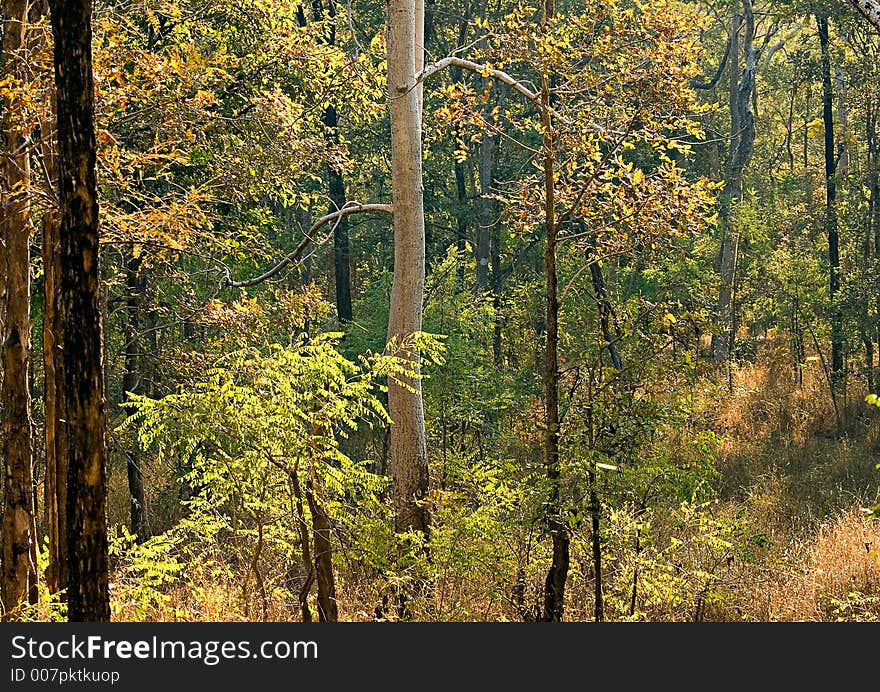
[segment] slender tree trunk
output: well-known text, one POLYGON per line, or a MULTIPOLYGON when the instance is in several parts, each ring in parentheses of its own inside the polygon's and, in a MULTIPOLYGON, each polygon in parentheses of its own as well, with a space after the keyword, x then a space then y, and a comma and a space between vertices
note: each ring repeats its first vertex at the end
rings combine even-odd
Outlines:
MULTIPOLYGON (((454 164, 454 174, 456 185, 456 248, 460 257, 462 257, 468 243, 468 201, 466 181, 465 167, 463 162, 456 160, 454 164)), ((465 279, 464 272, 464 266, 460 261, 458 265, 457 279, 459 288, 463 288, 465 279)))
POLYGON ((70 621, 106 621, 110 619, 106 519, 106 475, 107 447, 99 267, 98 208, 95 171, 96 148, 94 124, 91 14, 91 0, 50 0, 54 46, 59 152, 58 160, 61 215, 60 236, 60 290, 59 318, 64 324, 61 347, 64 359, 64 396, 68 424, 67 535, 69 563, 68 612, 70 621))
MULTIPOLYGON (((64 384, 62 342, 62 324, 59 318, 60 290, 60 219, 58 206, 52 204, 43 209, 41 253, 43 268, 43 292, 44 298, 42 335, 43 339, 45 471, 44 498, 48 545, 47 586, 50 593, 57 594, 65 602, 68 580, 68 567, 66 534, 67 438, 65 403, 62 395, 64 384)), ((52 114, 41 123, 40 152, 47 176, 54 190, 58 190, 57 138, 55 112, 55 95, 52 91, 52 114)), ((45 17, 49 16, 48 0, 43 0, 31 10, 45 17)))
MULTIPOLYGON (((126 269, 126 315, 124 363, 124 369, 122 385, 124 406, 129 409, 130 395, 142 393, 141 378, 141 366, 140 307, 145 285, 141 272, 141 258, 129 257, 126 269)), ((140 465, 141 459, 135 448, 127 453, 127 473, 130 502, 130 527, 138 542, 143 542, 151 536, 146 505, 143 473, 140 465)))
POLYGON ((288 472, 294 494, 298 532, 300 541, 303 572, 303 582, 299 587, 298 598, 303 622, 312 622, 312 617, 308 601, 308 596, 315 579, 315 566, 311 556, 311 550, 308 532, 308 525, 305 517, 302 493, 298 475, 298 468, 288 472))
MULTIPOLYGON (((878 171, 880 167, 880 144, 877 131, 878 103, 869 103, 867 119, 868 167, 869 198, 868 221, 869 232, 873 242, 873 254, 875 259, 880 258, 880 175, 878 171)), ((875 339, 880 350, 880 274, 875 278, 874 293, 875 309, 874 316, 876 327, 875 339)), ((874 374, 873 386, 876 391, 880 391, 880 362, 874 374)))
POLYGON ((729 102, 731 117, 731 140, 724 188, 722 192, 720 214, 723 237, 719 260, 721 281, 717 309, 720 324, 718 332, 713 336, 713 354, 716 365, 727 363, 731 368, 735 322, 733 311, 733 300, 739 251, 738 234, 733 218, 734 204, 742 199, 745 169, 752 156, 756 133, 752 102, 757 66, 757 56, 753 43, 755 35, 755 21, 751 0, 742 0, 743 15, 735 14, 732 23, 732 37, 729 45, 730 89, 729 102), (740 50, 738 36, 742 31, 742 48, 743 64, 740 70, 740 50))
MULTIPOLYGON (((66 533, 67 459, 67 418, 63 394, 64 382, 62 343, 62 323, 59 318, 60 292, 60 221, 57 208, 52 207, 45 210, 42 222, 42 247, 44 298, 43 333, 45 440, 45 454, 46 462, 44 496, 48 541, 47 585, 51 593, 62 593, 65 600, 68 581, 68 567, 66 533)), ((43 158, 51 179, 57 183, 57 168, 55 152, 55 123, 44 124, 41 135, 43 158)))
MULTIPOLYGON (((342 323, 352 322, 352 302, 349 221, 344 215, 334 223, 333 231, 335 294, 338 320, 342 323)), ((330 201, 330 213, 342 208, 347 201, 344 177, 341 171, 332 165, 327 165, 328 189, 330 201)), ((333 145, 339 145, 338 112, 334 104, 329 104, 322 113, 322 122, 327 129, 327 137, 333 145)), ((324 39, 328 45, 334 46, 336 42, 336 0, 329 0, 327 7, 327 17, 329 24, 324 39)), ((322 0, 312 0, 313 16, 316 21, 321 21, 324 17, 324 4, 322 0)), ((300 12, 300 24, 305 26, 305 16, 300 12)))
MULTIPOLYGON (((553 545, 551 564, 545 582, 543 620, 548 621, 562 621, 564 612, 564 596, 570 560, 569 549, 570 540, 560 503, 560 464, 559 441, 560 436, 558 351, 559 329, 558 277, 557 270, 557 238, 558 232, 555 209, 554 161, 555 157, 551 116, 551 77, 545 73, 541 82, 541 115, 543 123, 543 178, 545 201, 544 209, 546 290, 544 376, 545 419, 544 444, 545 470, 551 489, 546 508, 548 525, 553 545)), ((554 0, 544 0, 542 30, 554 16, 554 0)))
MULTIPOLYGON (((599 622, 605 621, 604 608, 602 554, 602 543, 600 526, 601 516, 601 503, 598 496, 597 475, 594 470, 590 470, 588 476, 590 487, 591 542, 594 573, 594 621, 599 622)), ((633 594, 635 594, 636 584, 636 577, 634 577, 633 594)))
MULTIPOLYGON (((389 0, 387 4, 387 32, 388 95, 391 126, 394 247, 394 271, 389 318, 388 337, 397 341, 397 353, 411 359, 417 369, 420 355, 410 348, 402 348, 400 342, 410 340, 415 332, 421 331, 425 270, 425 227, 422 180, 421 89, 416 85, 415 76, 423 57, 420 45, 417 51, 417 3, 413 0, 389 0)), ((430 520, 428 509, 424 502, 429 484, 423 403, 420 380, 414 377, 405 386, 393 380, 389 381, 388 404, 392 422, 390 448, 396 531, 412 530, 428 535, 430 520)))
MULTIPOLYGON (((3 305, 0 317, 3 377, 0 392, 0 412, 2 416, 2 447, 5 466, 4 487, 5 504, 2 527, 2 570, 0 574, 0 595, 4 619, 11 619, 23 603, 36 600, 36 556, 35 504, 29 386, 30 312, 30 264, 29 253, 30 219, 29 190, 30 180, 28 143, 17 117, 23 112, 15 97, 3 101, 2 123, 4 154, 2 161, 2 186, 0 190, 0 273, 0 301, 3 305)), ((19 80, 27 79, 25 72, 26 29, 28 24, 28 3, 24 0, 7 0, 3 5, 3 66, 1 76, 19 80)))
POLYGON ((495 226, 494 210, 495 206, 494 201, 490 198, 491 188, 494 182, 495 149, 496 144, 494 135, 486 133, 481 141, 479 155, 479 180, 480 184, 479 223, 476 245, 476 293, 482 293, 488 285, 489 268, 492 250, 492 231, 495 226))
POLYGON ((309 505, 312 521, 312 528, 314 543, 314 562, 317 585, 317 602, 319 621, 324 622, 337 622, 338 616, 335 585, 332 562, 332 545, 331 540, 332 526, 329 518, 323 506, 316 497, 313 481, 309 479, 307 483, 306 498, 309 505))
MULTIPOLYGON (((349 223, 348 217, 344 216, 335 222, 333 230, 334 250, 335 295, 338 319, 342 323, 351 322, 353 317, 352 304, 351 271, 349 223)), ((340 170, 328 165, 328 174, 330 205, 329 212, 333 212, 343 207, 347 201, 344 177, 340 170)), ((339 144, 338 115, 335 106, 331 105, 325 109, 322 118, 323 124, 329 129, 329 136, 334 144, 339 144)))
POLYGON ((831 306, 831 370, 832 386, 836 388, 843 384, 844 372, 842 313, 837 301, 840 289, 839 260, 839 237, 836 202, 837 190, 836 184, 837 158, 835 146, 833 90, 829 46, 829 29, 827 16, 816 15, 821 51, 821 67, 823 87, 823 109, 825 168, 826 210, 825 222, 828 239, 829 277, 829 298, 831 306))
POLYGON ((588 252, 588 259, 591 275, 591 279, 600 320, 600 326, 605 344, 613 367, 619 372, 623 370, 622 361, 618 347, 619 335, 616 324, 614 324, 615 316, 614 310, 609 298, 606 284, 596 251, 596 237, 592 235, 589 239, 588 252))

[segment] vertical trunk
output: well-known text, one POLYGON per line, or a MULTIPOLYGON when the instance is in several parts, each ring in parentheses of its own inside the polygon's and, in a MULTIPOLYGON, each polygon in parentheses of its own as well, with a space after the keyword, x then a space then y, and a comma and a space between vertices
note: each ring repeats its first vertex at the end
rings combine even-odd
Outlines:
POLYGON ((69 561, 68 614, 70 621, 106 621, 110 618, 106 521, 106 420, 101 332, 102 328, 99 275, 98 212, 95 166, 94 93, 91 40, 91 0, 50 1, 55 50, 54 54, 59 146, 58 168, 61 214, 60 237, 60 321, 77 328, 63 329, 61 347, 64 359, 64 395, 68 425, 67 536, 69 561))
MULTIPOLYGON (((463 162, 456 160, 454 164, 454 174, 456 185, 456 248, 461 259, 467 246, 468 236, 468 205, 465 168, 463 162)), ((465 279, 463 262, 458 263, 457 279, 459 288, 463 288, 465 279)))
POLYGON ((743 15, 734 15, 729 49, 730 83, 729 105, 731 114, 731 140, 724 188, 722 192, 720 214, 723 237, 719 261, 721 282, 717 307, 720 328, 713 338, 713 354, 716 364, 730 363, 735 335, 735 323, 733 310, 738 248, 738 235, 733 218, 734 204, 742 198, 744 173, 753 151, 756 132, 754 115, 752 111, 752 93, 754 89, 757 64, 757 55, 754 49, 755 23, 751 0, 742 0, 743 15), (742 47, 743 65, 740 71, 740 52, 738 36, 742 31, 742 47))
MULTIPOLYGON (((312 622, 312 617, 308 601, 308 596, 315 579, 315 568, 311 556, 311 551, 308 533, 308 527, 304 511, 302 495, 297 467, 288 472, 295 500, 296 517, 301 550, 303 573, 302 581, 298 593, 298 598, 303 622, 312 622)), ((292 576, 293 569, 289 572, 292 576)))
POLYGON ((493 279, 493 307, 494 317, 493 340, 493 362, 496 367, 501 367, 503 363, 502 342, 502 330, 503 322, 501 294, 503 285, 503 281, 501 265, 501 238, 499 224, 494 224, 492 228, 490 257, 493 279))
POLYGON ((495 155, 495 137, 487 133, 483 137, 480 147, 479 158, 479 178, 480 184, 479 223, 476 246, 476 291, 481 294, 488 286, 488 274, 490 259, 490 255, 494 249, 491 242, 492 229, 495 228, 494 209, 494 202, 489 196, 493 182, 495 155))
MULTIPOLYGON (((877 170, 880 166, 880 144, 877 131, 878 103, 871 103, 868 112, 867 123, 868 165, 869 198, 868 221, 869 233, 873 240, 873 248, 874 258, 880 258, 880 175, 877 170)), ((874 336, 880 347, 880 274, 875 279, 874 291, 875 309, 874 317, 877 332, 874 336)), ((873 385, 876 391, 880 391, 880 364, 878 364, 873 385)))
POLYGON ((319 621, 324 622, 336 622, 338 618, 335 584, 332 563, 331 522, 323 506, 315 496, 313 481, 309 480, 307 484, 306 498, 309 505, 312 521, 312 527, 314 543, 314 562, 317 587, 317 602, 319 621))
MULTIPOLYGON (((338 320, 343 323, 352 322, 351 272, 349 222, 347 217, 342 217, 335 223, 333 232, 334 244, 334 258, 335 292, 338 320)), ((330 212, 336 211, 346 204, 346 192, 343 174, 331 165, 328 165, 330 212)), ((330 105, 325 109, 322 120, 324 124, 329 130, 333 143, 337 145, 339 141, 338 122, 338 114, 334 106, 330 105)))
MULTIPOLYGON (((352 322, 351 278, 349 222, 347 217, 342 217, 335 223, 333 231, 335 294, 338 320, 342 323, 352 322)), ((328 164, 328 188, 331 213, 343 207, 347 201, 344 177, 341 171, 328 164)), ((327 138, 334 145, 339 145, 338 113, 334 105, 330 104, 325 109, 322 115, 322 123, 327 129, 327 138)), ((329 23, 324 39, 328 45, 333 46, 336 42, 336 0, 329 0, 327 8, 327 16, 329 23)), ((312 6, 314 19, 319 22, 324 18, 324 8, 322 0, 313 0, 312 6)), ((306 25, 305 17, 300 7, 299 21, 302 26, 306 25)))
POLYGON ((823 111, 825 170, 826 210, 825 222, 828 242, 829 276, 829 299, 831 307, 831 372, 832 386, 836 388, 843 383, 844 372, 842 318, 842 313, 837 301, 840 288, 839 263, 839 236, 837 218, 836 199, 837 193, 836 184, 837 162, 835 146, 833 104, 833 93, 829 46, 829 34, 828 17, 816 15, 821 51, 821 68, 823 88, 823 111))
POLYGON ((623 370, 622 361, 617 344, 619 340, 617 325, 613 323, 615 319, 615 314, 609 298, 605 281, 596 251, 596 236, 590 236, 588 247, 588 259, 591 275, 591 281, 593 288, 600 320, 600 326, 605 344, 613 367, 619 372, 623 370))
MULTIPOLYGON (((43 338, 45 470, 44 500, 48 543, 47 587, 50 593, 59 594, 66 600, 68 566, 66 535, 67 441, 65 404, 62 394, 64 384, 62 342, 62 324, 59 318, 60 284, 60 225, 59 210, 56 205, 48 205, 43 211, 41 253, 43 268, 44 309, 42 334, 43 338)), ((58 190, 57 137, 55 116, 50 114, 41 124, 40 149, 46 173, 54 189, 58 190)), ((43 0, 31 11, 37 11, 43 16, 49 17, 48 0, 43 0)), ((55 98, 53 93, 53 112, 55 98)))
MULTIPOLYGON (((0 309, 0 349, 3 371, 0 407, 2 414, 2 447, 5 466, 4 489, 5 503, 2 526, 2 569, 0 573, 0 595, 4 620, 12 618, 19 607, 28 600, 33 601, 36 593, 35 530, 35 503, 31 439, 32 429, 28 380, 30 339, 29 184, 29 155, 27 142, 17 117, 22 111, 14 96, 3 101, 2 127, 4 151, 0 195, 0 301, 4 305, 0 309)), ((28 3, 24 0, 11 0, 3 3, 3 77, 26 80, 24 58, 28 3)))
MULTIPOLYGON (((597 483, 597 473, 592 469, 588 475, 590 487, 591 540, 594 575, 594 621, 599 622, 604 621, 604 612, 602 555, 600 526, 601 512, 601 505, 598 494, 597 483)), ((633 608, 637 585, 637 572, 633 584, 633 608)))
MULTIPOLYGON (((541 82, 541 114, 544 134, 542 143, 545 205, 545 287, 546 291, 544 373, 545 423, 544 456, 545 470, 551 489, 546 507, 547 521, 553 544, 551 563, 545 582, 543 620, 548 621, 561 621, 564 613, 564 595, 569 565, 569 536, 560 505, 560 466, 559 439, 560 435, 558 350, 559 330, 558 276, 557 271, 557 226, 555 210, 554 151, 551 116, 551 77, 544 73, 541 82)), ((544 31, 554 14, 554 0, 544 0, 542 27, 544 31)))
MULTIPOLYGON (((488 273, 490 261, 494 260, 499 250, 496 241, 493 245, 493 232, 497 236, 497 227, 494 216, 495 203, 489 196, 493 184, 497 142, 496 135, 485 132, 480 144, 478 169, 480 186, 479 219, 476 242, 476 290, 478 294, 484 292, 488 284, 488 273)), ((495 293, 493 302, 496 307, 496 320, 495 341, 497 345, 493 344, 493 348, 496 364, 500 362, 500 324, 497 309, 501 301, 496 290, 500 288, 499 275, 493 267, 493 275, 495 279, 495 293)), ((487 99, 483 114, 486 123, 491 123, 493 106, 491 99, 487 99)), ((478 14, 480 20, 485 20, 488 0, 482 0, 478 14)), ((483 90, 492 89, 489 79, 483 77, 480 82, 483 90)))
MULTIPOLYGON (((401 340, 407 340, 422 328, 422 308, 425 272, 425 227, 422 180, 421 89, 415 84, 415 74, 423 58, 421 47, 416 51, 417 2, 413 0, 389 0, 387 4, 387 34, 388 96, 391 126, 394 245, 394 271, 387 337, 397 340, 399 354, 412 360, 417 369, 420 356, 413 349, 399 347, 401 340)), ((422 393, 420 379, 411 379, 406 386, 391 380, 388 389, 389 412, 392 419, 390 448, 396 530, 429 533, 429 512, 424 503, 429 482, 422 393)))
MULTIPOLYGON (((67 418, 63 394, 64 382, 62 343, 62 323, 59 317, 60 285, 60 222, 56 208, 45 210, 42 225, 42 253, 44 278, 44 301, 43 334, 45 435, 45 451, 46 459, 44 499, 48 537, 48 552, 47 585, 51 593, 65 592, 68 582, 68 568, 66 535, 67 457, 67 418)), ((57 169, 54 152, 54 133, 50 136, 51 129, 44 126, 42 136, 47 139, 43 149, 43 156, 52 179, 57 180, 57 169)))
MULTIPOLYGON (((127 262, 126 273, 126 314, 124 368, 122 385, 124 406, 129 403, 131 394, 141 394, 141 364, 140 307, 144 284, 140 270, 141 260, 132 256, 127 262)), ((130 501, 130 528, 139 543, 150 537, 143 478, 139 456, 136 449, 128 450, 127 461, 127 473, 130 501)))

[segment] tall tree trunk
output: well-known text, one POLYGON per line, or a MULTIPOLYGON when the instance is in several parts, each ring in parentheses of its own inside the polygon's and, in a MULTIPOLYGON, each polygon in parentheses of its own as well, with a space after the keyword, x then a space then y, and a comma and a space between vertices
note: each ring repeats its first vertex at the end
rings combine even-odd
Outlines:
MULTIPOLYGON (((10 97, 3 101, 2 125, 4 153, 2 161, 2 187, 0 191, 0 273, 0 301, 3 305, 0 315, 0 348, 3 371, 0 405, 2 416, 2 445, 5 468, 4 486, 5 502, 2 526, 2 570, 0 574, 0 595, 4 619, 10 619, 24 602, 35 600, 37 580, 35 554, 36 537, 33 463, 31 442, 32 424, 30 415, 29 374, 30 327, 29 190, 29 145, 18 117, 23 112, 16 98, 10 97)), ((16 80, 26 80, 25 60, 28 7, 26 0, 9 0, 3 4, 3 76, 16 80)))
POLYGON ((596 237, 591 235, 588 239, 588 259, 591 275, 591 279, 600 320, 600 327, 607 350, 613 367, 619 372, 623 370, 622 361, 618 347, 619 335, 615 322, 616 318, 614 310, 608 295, 607 287, 596 250, 596 237))
MULTIPOLYGON (((869 238, 873 238, 873 255, 875 259, 880 258, 880 146, 877 129, 879 105, 873 101, 868 104, 866 123, 866 136, 868 147, 868 176, 869 202, 867 223, 869 230, 869 238)), ((875 338, 880 349, 880 275, 875 276, 874 293, 875 309, 874 316, 876 333, 875 338)), ((880 390, 880 362, 874 373, 874 380, 872 384, 875 392, 880 390)))
POLYGON ((331 522, 323 506, 316 496, 313 482, 311 478, 307 483, 306 497, 311 512, 314 544, 314 562, 317 587, 317 605, 320 622, 336 622, 338 618, 335 584, 332 563, 331 522))
MULTIPOLYGON (((140 307, 145 285, 141 272, 141 258, 129 257, 126 268, 126 315, 124 363, 124 369, 122 385, 124 406, 128 409, 132 394, 142 394, 141 377, 142 349, 140 331, 140 307)), ((138 542, 143 542, 151 536, 150 532, 145 498, 144 479, 137 450, 127 450, 127 471, 130 505, 130 527, 138 542)))
MULTIPOLYGON (((456 223, 456 248, 460 259, 467 247, 468 237, 468 219, 469 215, 465 163, 456 159, 454 163, 454 174, 456 185, 456 205, 455 209, 456 223)), ((465 279, 464 264, 459 261, 457 272, 457 280, 459 288, 463 288, 465 279)))
MULTIPOLYGON (((335 222, 333 231, 334 245, 334 267, 337 316, 341 323, 351 322, 353 318, 351 276, 351 253, 348 216, 343 216, 335 222)), ((343 173, 332 166, 328 166, 329 192, 331 205, 330 212, 336 211, 344 206, 347 200, 343 173)), ((323 116, 323 124, 330 129, 332 139, 335 144, 339 143, 338 122, 338 113, 333 105, 326 107, 323 116)))
MULTIPOLYGON (((348 217, 343 216, 334 223, 333 232, 335 295, 338 320, 342 323, 352 322, 351 275, 349 224, 348 217)), ((327 167, 330 213, 341 209, 347 201, 344 177, 341 171, 329 163, 327 167)), ((330 104, 323 110, 322 123, 327 129, 327 138, 334 145, 339 145, 338 112, 334 104, 330 104)), ((326 13, 329 22, 324 39, 327 45, 334 46, 336 42, 336 0, 329 0, 326 13)), ((312 8, 315 21, 324 20, 324 0, 313 0, 312 8)), ((300 25, 305 26, 305 15, 300 11, 300 25)))
POLYGON ((839 237, 836 202, 837 153, 835 148, 833 91, 829 45, 828 17, 816 14, 816 18, 821 48, 821 68, 823 88, 823 107, 826 207, 825 223, 828 240, 829 280, 829 296, 831 315, 831 369, 832 387, 836 389, 843 384, 844 372, 842 313, 837 301, 840 288, 839 261, 839 237))
POLYGON ((476 244, 476 293, 482 293, 488 285, 489 265, 491 260, 492 246, 492 231, 495 226, 494 209, 494 201, 489 197, 494 179, 495 151, 495 137, 489 133, 485 133, 480 145, 479 158, 479 181, 480 185, 479 222, 476 244))
POLYGON ((68 424, 67 535, 69 563, 68 614, 70 621, 106 621, 110 619, 106 519, 106 473, 107 451, 99 264, 98 208, 95 171, 96 159, 92 57, 91 0, 51 0, 59 145, 58 167, 61 215, 60 236, 60 291, 59 317, 64 325, 61 349, 64 359, 64 397, 68 424))
POLYGON ((717 307, 719 330, 713 337, 713 356, 717 365, 728 363, 732 354, 735 324, 733 313, 733 301, 739 245, 738 234, 733 218, 733 207, 742 198, 745 169, 752 155, 756 133, 754 116, 751 105, 757 67, 757 55, 753 45, 755 34, 755 21, 751 0, 742 0, 743 15, 735 14, 733 18, 728 60, 730 72, 729 104, 731 116, 731 139, 724 186, 721 197, 720 216, 723 236, 719 262, 721 283, 717 307), (742 32, 742 54, 744 63, 740 71, 740 49, 738 35, 742 32))
MULTIPOLYGON (((43 326, 44 404, 45 430, 45 477, 44 498, 48 543, 48 562, 46 578, 50 593, 61 593, 65 600, 68 581, 68 568, 66 535, 67 455, 67 419, 63 394, 64 382, 62 343, 62 323, 59 317, 60 291, 60 222, 58 209, 53 206, 46 209, 42 220, 42 245, 44 303, 43 326)), ((57 190, 57 170, 55 124, 54 120, 41 126, 41 147, 43 159, 50 177, 57 190)))
MULTIPOLYGON (((417 15, 417 0, 389 0, 387 4, 387 82, 391 129, 394 245, 394 271, 387 336, 398 341, 397 353, 409 359, 419 368, 419 354, 410 348, 400 348, 400 342, 409 341, 415 332, 421 331, 425 270, 425 226, 422 179, 421 89, 414 78, 424 56, 416 42, 417 26, 424 18, 417 15)), ((388 388, 388 406, 392 421, 390 449, 396 531, 412 530, 428 535, 430 520, 428 509, 424 503, 429 484, 423 403, 420 379, 414 377, 405 386, 391 379, 388 388)))
MULTIPOLYGON (((46 578, 48 590, 66 602, 68 571, 66 529, 67 438, 65 405, 63 395, 64 379, 61 346, 62 323, 59 318, 60 286, 60 219, 58 206, 50 203, 43 211, 41 253, 43 268, 43 327, 44 418, 45 464, 44 498, 48 545, 48 559, 46 578)), ((40 125, 40 152, 47 177, 54 190, 58 190, 57 133, 55 93, 53 88, 51 113, 40 125)), ((32 13, 49 18, 49 0, 41 0, 32 4, 32 13)))
MULTIPOLYGON (((570 560, 569 549, 570 540, 560 503, 560 465, 559 442, 560 433, 558 352, 559 326, 558 278, 557 269, 557 238, 558 232, 555 208, 554 160, 555 156, 551 115, 551 76, 544 73, 541 82, 541 114, 544 134, 542 147, 543 161, 545 248, 545 326, 544 389, 545 407, 544 456, 545 470, 551 489, 546 508, 547 520, 553 544, 551 563, 545 582, 543 619, 547 621, 562 621, 564 609, 564 596, 570 560)), ((545 0, 542 15, 542 29, 546 30, 547 23, 554 17, 555 0, 545 0)))

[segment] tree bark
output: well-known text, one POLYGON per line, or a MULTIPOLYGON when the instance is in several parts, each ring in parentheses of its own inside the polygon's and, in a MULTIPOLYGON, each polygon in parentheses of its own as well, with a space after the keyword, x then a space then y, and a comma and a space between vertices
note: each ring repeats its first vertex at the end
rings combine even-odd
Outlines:
MULTIPOLYGON (((340 324, 352 321, 351 274, 349 224, 347 216, 340 216, 335 222, 333 229, 334 282, 337 313, 340 324)), ((335 212, 343 208, 347 201, 344 177, 341 171, 328 164, 327 169, 330 204, 329 213, 335 212)), ((335 145, 339 145, 338 112, 334 104, 328 104, 322 114, 322 123, 327 129, 327 140, 335 145)), ((336 42, 336 0, 329 0, 327 7, 327 17, 329 24, 324 39, 327 45, 334 46, 336 42)), ((312 16, 317 21, 324 19, 324 4, 322 0, 312 0, 312 16)), ((305 15, 300 11, 299 18, 301 26, 306 26, 305 15)))
MULTIPOLYGON (((29 254, 30 220, 29 187, 30 183, 28 134, 19 120, 21 109, 15 97, 4 98, 2 120, 3 146, 0 230, 0 301, 3 305, 0 317, 3 376, 0 392, 0 411, 2 415, 2 445, 5 468, 4 486, 5 502, 2 526, 2 570, 0 574, 0 595, 4 620, 12 618, 23 603, 36 598, 36 553, 35 506, 29 386, 30 312, 30 261, 29 254)), ((25 60, 28 2, 24 0, 9 0, 3 3, 3 68, 0 76, 20 80, 26 79, 25 60)))
MULTIPOLYGON (((145 285, 141 272, 141 258, 129 257, 126 268, 126 315, 124 363, 124 369, 122 385, 124 408, 130 409, 131 394, 142 394, 141 379, 141 356, 142 350, 140 332, 140 307, 145 285)), ((137 450, 127 450, 127 472, 130 506, 130 527, 138 542, 146 541, 151 536, 148 519, 143 475, 137 450)))
POLYGON ((713 355, 717 365, 729 362, 733 348, 735 322, 733 314, 733 300, 738 254, 738 233, 733 220, 733 206, 742 199, 745 169, 752 155, 756 133, 754 115, 751 107, 757 67, 757 55, 754 48, 755 22, 751 0, 742 0, 743 15, 735 14, 733 18, 729 48, 730 89, 729 102, 731 118, 731 139, 724 186, 721 197, 720 216, 723 236, 719 262, 721 283, 717 307, 719 330, 713 337, 713 355), (738 37, 740 30, 743 34, 742 45, 743 67, 740 71, 740 49, 738 37))
MULTIPOLYGON (((394 270, 387 337, 397 341, 397 354, 412 360, 417 372, 420 354, 409 348, 402 348, 401 343, 410 340, 415 332, 421 331, 425 270, 425 227, 422 180, 421 89, 415 78, 422 56, 421 46, 416 50, 417 3, 412 0, 387 0, 387 32, 388 96, 391 127, 394 247, 394 270)), ((424 503, 429 484, 423 403, 420 379, 412 378, 404 385, 391 379, 388 388, 388 406, 392 421, 390 449, 396 531, 412 530, 428 535, 430 521, 429 512, 424 503)))
MULTIPOLYGON (((564 596, 570 560, 569 549, 570 539, 560 504, 560 464, 559 441, 560 436, 558 347, 559 333, 559 312, 557 258, 557 240, 558 230, 555 209, 555 191, 554 168, 555 156, 551 115, 551 76, 544 73, 541 82, 541 115, 544 133, 542 146, 543 162, 545 249, 545 324, 544 389, 545 407, 544 454, 545 472, 551 488, 546 508, 547 520, 553 546, 551 564, 545 582, 543 620, 548 621, 561 621, 564 613, 564 596)), ((545 0, 542 17, 542 30, 552 18, 555 10, 554 0, 545 0)))
POLYGON ((332 562, 332 545, 331 540, 332 526, 329 518, 323 506, 316 496, 313 481, 309 480, 307 484, 306 498, 308 503, 312 520, 312 530, 314 542, 314 563, 317 586, 317 602, 319 621, 324 622, 336 622, 338 618, 335 584, 332 562))
POLYGON ((849 0, 850 4, 854 6, 857 11, 880 32, 880 3, 876 0, 849 0))
MULTIPOLYGON (((63 324, 59 318, 60 284, 60 220, 57 208, 44 210, 41 251, 43 262, 44 303, 43 332, 45 443, 45 456, 46 462, 44 496, 48 542, 48 564, 46 578, 50 593, 62 593, 65 600, 68 581, 68 567, 66 533, 67 459, 67 416, 65 412, 63 356, 61 349, 63 324)), ((55 152, 54 121, 49 128, 48 123, 42 127, 42 144, 43 158, 51 179, 57 183, 57 166, 55 152)))
POLYGON ((839 236, 836 201, 837 193, 836 183, 837 165, 837 153, 835 147, 833 90, 829 46, 829 29, 827 16, 816 15, 821 50, 821 68, 823 88, 823 113, 825 169, 826 207, 825 223, 828 240, 829 277, 829 298, 831 314, 831 373, 832 385, 835 389, 843 383, 844 371, 842 313, 836 299, 840 291, 839 258, 839 236))
POLYGON ((754 113, 752 109, 757 67, 757 54, 754 48, 755 28, 754 12, 751 0, 742 0, 743 14, 734 16, 730 46, 730 89, 731 141, 720 213, 723 236, 720 257, 721 287, 719 291, 718 312, 721 324, 719 332, 712 341, 716 364, 728 363, 729 385, 732 389, 732 359, 736 334, 735 294, 739 247, 739 233, 733 218, 733 206, 742 200, 745 169, 752 156, 756 134, 754 113), (738 35, 741 29, 743 33, 742 46, 743 66, 740 72, 738 35))
MULTIPOLYGON (((880 172, 880 143, 877 130, 878 113, 880 106, 873 101, 868 103, 866 123, 866 137, 868 148, 868 176, 869 198, 867 226, 868 226, 869 244, 873 238, 873 255, 875 259, 880 258, 880 172)), ((874 336, 880 348, 880 276, 876 276, 874 282, 874 299, 875 307, 874 316, 876 333, 874 336)), ((873 383, 874 391, 880 391, 880 362, 878 367, 873 373, 873 383)))
POLYGON ((68 424, 67 533, 69 563, 68 616, 71 621, 106 621, 110 619, 106 519, 106 416, 99 267, 99 244, 92 58, 91 0, 51 0, 59 145, 60 249, 60 290, 59 317, 64 325, 60 343, 64 359, 64 398, 68 424))

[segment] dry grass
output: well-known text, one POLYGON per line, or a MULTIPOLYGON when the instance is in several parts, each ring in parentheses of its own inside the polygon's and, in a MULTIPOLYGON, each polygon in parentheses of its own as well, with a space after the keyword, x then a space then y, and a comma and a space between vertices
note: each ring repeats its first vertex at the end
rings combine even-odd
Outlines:
POLYGON ((746 614, 748 619, 766 621, 875 621, 880 619, 880 523, 853 509, 823 522, 815 536, 788 546, 782 558, 785 563, 774 569, 768 569, 767 581, 749 594, 753 607, 746 614))

